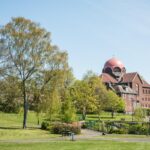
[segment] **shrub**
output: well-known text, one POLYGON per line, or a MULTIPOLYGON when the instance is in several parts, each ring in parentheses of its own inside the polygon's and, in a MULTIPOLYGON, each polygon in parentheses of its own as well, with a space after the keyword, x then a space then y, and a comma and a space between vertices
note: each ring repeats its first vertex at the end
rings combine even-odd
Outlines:
POLYGON ((142 134, 140 135, 144 134, 148 134, 148 128, 145 126, 140 125, 142 124, 138 124, 134 125, 130 125, 128 133, 131 134, 142 134))
POLYGON ((87 127, 87 124, 82 124, 81 128, 84 129, 88 128, 87 127))
POLYGON ((81 130, 80 126, 71 124, 60 123, 57 123, 53 124, 51 128, 51 132, 55 134, 62 134, 62 132, 67 131, 68 131, 72 132, 76 134, 80 134, 81 130))
POLYGON ((128 130, 124 128, 112 129, 114 128, 110 129, 109 133, 111 134, 115 133, 113 134, 127 134, 128 130))
POLYGON ((113 133, 118 134, 127 134, 128 133, 129 125, 127 123, 121 122, 107 122, 106 125, 107 125, 108 133, 112 133, 111 134, 113 133))
POLYGON ((46 130, 48 130, 49 124, 48 122, 44 121, 41 123, 41 129, 46 130))

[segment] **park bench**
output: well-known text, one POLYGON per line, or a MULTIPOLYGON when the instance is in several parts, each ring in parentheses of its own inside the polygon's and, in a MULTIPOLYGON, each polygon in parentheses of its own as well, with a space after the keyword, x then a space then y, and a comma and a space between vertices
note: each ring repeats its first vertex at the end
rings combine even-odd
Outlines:
POLYGON ((62 132, 62 136, 70 136, 72 142, 73 141, 75 140, 74 134, 75 135, 74 133, 68 130, 62 132))
POLYGON ((64 130, 66 131, 62 131, 62 136, 71 136, 72 132, 68 130, 64 130))

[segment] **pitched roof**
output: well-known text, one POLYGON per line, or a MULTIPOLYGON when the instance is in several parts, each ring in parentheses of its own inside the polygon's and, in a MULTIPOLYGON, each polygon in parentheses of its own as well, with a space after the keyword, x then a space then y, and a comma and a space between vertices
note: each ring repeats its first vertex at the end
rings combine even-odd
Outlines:
POLYGON ((121 82, 126 83, 132 82, 134 79, 136 75, 138 75, 142 83, 142 86, 145 87, 150 87, 150 84, 146 81, 144 80, 142 76, 141 76, 136 72, 131 72, 133 73, 128 73, 124 74, 123 79, 121 82))
POLYGON ((113 77, 106 73, 102 73, 100 76, 102 80, 102 82, 108 83, 112 82, 110 83, 117 83, 117 80, 113 78, 113 77))
POLYGON ((132 82, 135 77, 138 73, 136 72, 132 72, 134 73, 127 73, 123 75, 123 80, 120 82, 126 82, 124 83, 128 82, 132 82))

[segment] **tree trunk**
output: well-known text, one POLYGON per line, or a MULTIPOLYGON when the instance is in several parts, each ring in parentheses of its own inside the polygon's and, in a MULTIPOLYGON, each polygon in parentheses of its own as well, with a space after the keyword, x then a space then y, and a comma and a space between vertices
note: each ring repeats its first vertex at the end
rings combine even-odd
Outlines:
POLYGON ((112 109, 111 114, 112 118, 114 118, 114 111, 112 109))
POLYGON ((22 84, 23 88, 23 92, 24 106, 24 110, 23 123, 23 129, 24 129, 28 126, 26 125, 27 119, 28 105, 26 93, 26 88, 25 81, 23 81, 23 86, 22 84))
POLYGON ((86 117, 86 109, 87 108, 83 107, 82 118, 84 121, 86 117))
POLYGON ((38 120, 37 124, 40 125, 40 121, 38 116, 38 120))

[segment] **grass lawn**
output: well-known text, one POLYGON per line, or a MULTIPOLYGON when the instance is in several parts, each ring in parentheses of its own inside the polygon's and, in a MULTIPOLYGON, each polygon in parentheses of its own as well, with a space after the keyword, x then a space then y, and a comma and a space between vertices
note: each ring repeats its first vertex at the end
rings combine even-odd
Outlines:
POLYGON ((122 142, 104 141, 73 141, 75 142, 67 141, 55 141, 57 142, 52 141, 51 142, 43 143, 29 143, 21 144, 11 143, 13 144, 7 143, 0 143, 0 150, 150 150, 150 143, 132 143, 122 142))
POLYGON ((60 137, 60 135, 52 134, 51 135, 49 131, 45 131, 40 129, 24 129, 26 130, 22 129, 0 129, 0 140, 12 140, 23 139, 27 140, 25 139, 46 139, 51 138, 60 137))
MULTIPOLYGON (((0 111, 0 150, 150 150, 150 143, 139 142, 135 143, 131 142, 122 142, 108 141, 107 138, 111 138, 111 141, 113 138, 132 138, 130 137, 139 138, 146 138, 146 136, 128 135, 109 135, 105 136, 105 140, 99 137, 98 136, 99 140, 94 139, 90 140, 78 140, 73 142, 65 140, 66 141, 61 141, 61 139, 57 142, 56 138, 61 136, 59 135, 50 134, 49 131, 46 131, 38 129, 36 114, 32 112, 28 112, 28 119, 27 126, 30 128, 24 129, 26 130, 21 129, 22 125, 22 114, 13 114, 1 113, 0 111), (45 139, 47 139, 43 142, 41 141, 45 139), (5 144, 3 140, 7 141, 5 144), (34 139, 38 139, 37 141, 35 140, 34 142, 34 139), (22 139, 22 142, 18 141, 22 139), (11 141, 15 141, 12 144, 11 141), (54 141, 50 141, 50 139, 52 140, 54 141)), ((106 117, 110 115, 111 114, 102 114, 106 116, 106 117)), ((95 117, 96 118, 94 115, 89 116, 89 118, 95 117)), ((41 120, 42 122, 42 118, 41 116, 41 120)))
POLYGON ((58 135, 50 134, 50 132, 39 129, 39 128, 41 126, 37 125, 37 118, 35 113, 33 112, 29 112, 28 115, 27 124, 28 128, 24 130, 23 128, 22 130, 22 122, 23 116, 22 114, 4 113, 0 112, 0 140, 7 140, 27 139, 43 139, 54 138, 59 136, 61 135, 58 135))
MULTIPOLYGON (((128 114, 119 113, 115 113, 114 118, 111 117, 111 113, 109 112, 102 112, 100 118, 102 120, 107 121, 105 120, 114 121, 112 120, 120 121, 121 119, 125 119, 125 121, 132 121, 132 116, 128 114)), ((88 114, 86 118, 87 122, 89 120, 98 120, 98 115, 92 114, 88 114)))
MULTIPOLYGON (((12 113, 6 113, 0 112, 0 127, 7 127, 16 128, 20 128, 22 127, 23 117, 23 113, 16 114, 12 113)), ((27 126, 30 127, 35 127, 39 126, 37 124, 37 118, 36 113, 32 112, 28 112, 27 122, 27 126)), ((42 119, 44 118, 40 117, 40 121, 42 121, 42 119)))

